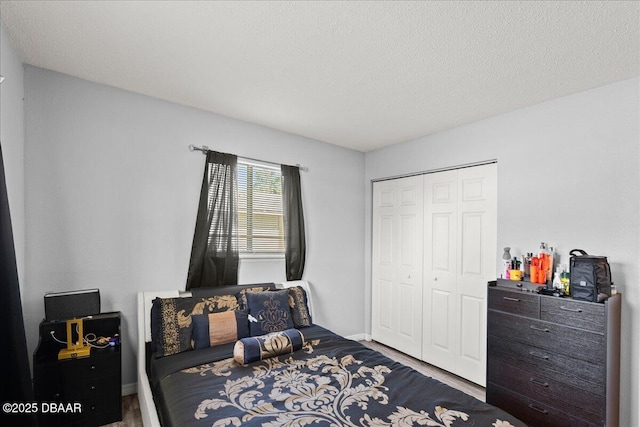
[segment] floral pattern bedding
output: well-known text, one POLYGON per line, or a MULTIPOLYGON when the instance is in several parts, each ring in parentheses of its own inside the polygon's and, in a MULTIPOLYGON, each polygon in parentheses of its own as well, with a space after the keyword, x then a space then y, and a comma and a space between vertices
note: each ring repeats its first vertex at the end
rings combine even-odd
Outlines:
POLYGON ((516 427, 525 425, 509 414, 396 362, 358 343, 345 339, 317 326, 301 329, 306 339, 302 349, 293 353, 243 365, 236 364, 229 354, 220 353, 213 360, 193 366, 184 367, 185 362, 175 365, 175 371, 163 369, 164 377, 155 379, 157 399, 161 404, 161 420, 165 426, 359 426, 473 426, 516 427))

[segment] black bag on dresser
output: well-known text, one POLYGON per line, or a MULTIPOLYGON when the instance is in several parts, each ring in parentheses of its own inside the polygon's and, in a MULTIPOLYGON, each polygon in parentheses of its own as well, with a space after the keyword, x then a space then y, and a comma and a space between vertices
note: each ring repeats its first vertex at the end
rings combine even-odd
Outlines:
MULTIPOLYGON (((599 302, 599 293, 607 297, 611 296, 611 287, 612 285, 610 267, 605 256, 596 256, 588 255, 584 250, 578 249, 570 250, 570 296, 577 300, 595 302, 599 302)), ((605 297, 601 297, 600 301, 604 301, 605 297)))

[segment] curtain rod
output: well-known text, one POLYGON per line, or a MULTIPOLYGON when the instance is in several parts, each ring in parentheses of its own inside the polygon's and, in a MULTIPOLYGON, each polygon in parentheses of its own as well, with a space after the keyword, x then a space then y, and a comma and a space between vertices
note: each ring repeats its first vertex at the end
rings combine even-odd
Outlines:
MULTIPOLYGON (((190 151, 199 151, 203 153, 206 156, 207 152, 211 151, 208 146, 204 145, 201 147, 193 146, 195 145, 191 144, 188 147, 190 151)), ((253 161, 276 165, 280 166, 280 164, 273 162, 266 161, 258 159, 248 157, 244 156, 239 156, 240 158, 248 160, 253 160, 253 161)), ((295 166, 296 166, 302 171, 307 172, 309 168, 301 166, 300 164, 296 164, 295 166)))

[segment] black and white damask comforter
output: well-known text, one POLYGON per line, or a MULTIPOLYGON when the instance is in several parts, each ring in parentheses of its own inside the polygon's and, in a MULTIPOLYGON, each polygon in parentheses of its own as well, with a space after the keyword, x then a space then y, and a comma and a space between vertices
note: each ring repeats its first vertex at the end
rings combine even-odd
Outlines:
POLYGON ((303 349, 293 353, 245 365, 234 363, 232 356, 233 344, 188 352, 153 360, 151 367, 152 385, 163 426, 303 426, 307 425, 328 426, 411 426, 416 425, 452 427, 465 426, 509 427, 525 425, 505 412, 402 365, 359 343, 345 339, 317 326, 302 329, 306 344, 303 349))

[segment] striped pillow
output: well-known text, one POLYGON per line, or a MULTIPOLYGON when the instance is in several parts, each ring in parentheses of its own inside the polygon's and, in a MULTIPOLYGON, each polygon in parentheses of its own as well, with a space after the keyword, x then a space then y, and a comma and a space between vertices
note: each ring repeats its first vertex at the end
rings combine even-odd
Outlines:
POLYGON ((203 315, 192 315, 193 327, 193 345, 195 349, 199 349, 222 344, 235 342, 239 339, 249 336, 248 311, 235 310, 217 313, 211 313, 203 315))
POLYGON ((262 360, 279 355, 292 353, 302 348, 304 344, 304 337, 300 331, 296 329, 288 329, 283 331, 270 333, 266 335, 249 337, 237 341, 234 347, 234 360, 240 364, 247 364, 255 361, 262 360))

